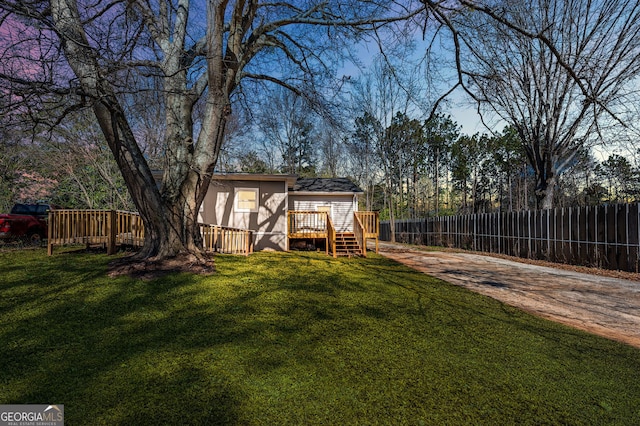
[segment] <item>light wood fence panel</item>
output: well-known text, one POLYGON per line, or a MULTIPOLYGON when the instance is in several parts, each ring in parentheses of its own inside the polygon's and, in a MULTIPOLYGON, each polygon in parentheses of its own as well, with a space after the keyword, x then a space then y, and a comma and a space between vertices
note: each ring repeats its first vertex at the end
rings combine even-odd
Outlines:
POLYGON ((204 247, 206 251, 228 254, 238 254, 247 255, 253 252, 253 235, 252 231, 235 228, 222 227, 217 225, 200 224, 200 229, 203 240, 204 247))
MULTIPOLYGON (((140 216, 134 212, 106 210, 54 210, 49 212, 48 223, 48 255, 53 254, 53 247, 71 244, 84 244, 88 245, 101 244, 106 246, 108 255, 115 253, 118 245, 127 245, 141 248, 144 244, 144 225, 140 216)), ((253 252, 253 231, 240 229, 201 224, 200 229, 205 250, 215 252, 247 255, 253 252)))

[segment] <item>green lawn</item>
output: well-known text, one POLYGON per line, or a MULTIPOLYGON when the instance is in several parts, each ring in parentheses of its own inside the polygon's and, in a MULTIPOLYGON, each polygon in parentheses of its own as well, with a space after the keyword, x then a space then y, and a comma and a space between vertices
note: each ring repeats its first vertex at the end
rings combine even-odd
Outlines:
POLYGON ((48 258, 43 250, 0 252, 0 403, 64 403, 67 425, 220 424, 409 424, 597 424, 640 425, 640 350, 539 319, 489 299, 413 271, 381 257, 337 260, 317 253, 258 253, 248 257, 217 256, 218 274, 209 278, 180 273, 152 281, 105 277, 109 257, 97 254, 61 253, 48 258))

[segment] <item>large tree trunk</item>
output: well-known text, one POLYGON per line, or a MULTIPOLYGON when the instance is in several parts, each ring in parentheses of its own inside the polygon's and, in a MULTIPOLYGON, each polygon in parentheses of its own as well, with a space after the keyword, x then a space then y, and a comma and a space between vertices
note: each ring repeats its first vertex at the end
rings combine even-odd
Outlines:
POLYGON ((538 159, 535 164, 535 169, 536 185, 535 192, 538 209, 545 210, 552 209, 554 206, 554 200, 555 190, 557 183, 557 173, 553 165, 554 160, 548 157, 543 159, 538 159))
MULTIPOLYGON (((192 110, 196 97, 186 89, 186 74, 180 62, 180 49, 166 51, 164 86, 165 90, 166 124, 166 162, 161 188, 157 184, 114 91, 108 80, 104 78, 95 51, 91 48, 83 29, 75 0, 51 0, 52 15, 61 38, 65 54, 73 71, 78 78, 82 91, 91 98, 94 113, 108 144, 121 171, 130 194, 145 225, 145 243, 135 258, 157 261, 178 256, 187 256, 198 261, 203 261, 201 238, 198 223, 198 212, 208 188, 221 143, 225 124, 225 107, 228 103, 228 91, 210 89, 204 120, 197 145, 193 140, 192 110)), ((221 79, 224 72, 219 69, 217 79, 221 79)), ((219 88, 224 85, 222 81, 217 81, 219 88)))
MULTIPOLYGON (((134 258, 156 260, 190 254, 200 259, 202 245, 197 220, 198 210, 204 194, 200 198, 195 195, 205 184, 193 171, 182 175, 177 174, 164 179, 169 185, 179 188, 175 191, 165 191, 162 195, 157 184, 125 120, 119 118, 117 102, 106 104, 102 100, 94 104, 94 112, 123 175, 129 191, 145 225, 145 242, 143 247, 134 258)), ((209 180, 205 180, 208 187, 209 180)))
POLYGON ((556 179, 555 175, 545 179, 538 181, 538 185, 536 189, 536 193, 538 208, 542 210, 548 210, 554 208, 554 199, 556 183, 556 179))
POLYGON ((529 163, 533 167, 535 178, 535 188, 534 192, 536 199, 536 208, 543 210, 553 209, 554 205, 555 188, 557 184, 557 173, 556 165, 560 160, 558 157, 551 154, 550 148, 553 144, 549 139, 542 135, 542 131, 538 128, 532 135, 528 135, 525 128, 521 127, 516 127, 519 135, 524 144, 525 153, 529 163))

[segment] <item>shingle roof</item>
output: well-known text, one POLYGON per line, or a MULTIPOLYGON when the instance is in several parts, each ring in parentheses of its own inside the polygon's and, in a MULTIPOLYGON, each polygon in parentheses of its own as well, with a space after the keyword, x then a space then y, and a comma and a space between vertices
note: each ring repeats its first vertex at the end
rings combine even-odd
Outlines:
POLYGON ((293 188, 293 192, 346 192, 359 193, 363 192, 361 189, 347 178, 298 178, 293 188))

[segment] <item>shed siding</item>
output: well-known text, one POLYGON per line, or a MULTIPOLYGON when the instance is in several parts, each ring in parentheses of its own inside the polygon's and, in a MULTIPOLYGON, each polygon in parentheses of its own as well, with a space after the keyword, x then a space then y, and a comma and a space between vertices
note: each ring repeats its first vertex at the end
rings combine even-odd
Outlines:
POLYGON ((353 231, 354 202, 353 195, 303 195, 290 193, 289 198, 289 209, 300 211, 316 211, 318 206, 324 206, 331 205, 332 213, 331 219, 338 232, 349 232, 353 231))
POLYGON ((286 181, 227 181, 213 181, 202 205, 200 213, 200 220, 204 223, 247 229, 254 231, 254 242, 256 250, 272 249, 277 250, 286 250, 287 246, 286 221, 287 199, 286 181), (259 192, 259 208, 257 212, 236 212, 234 206, 236 188, 257 188, 259 192))

